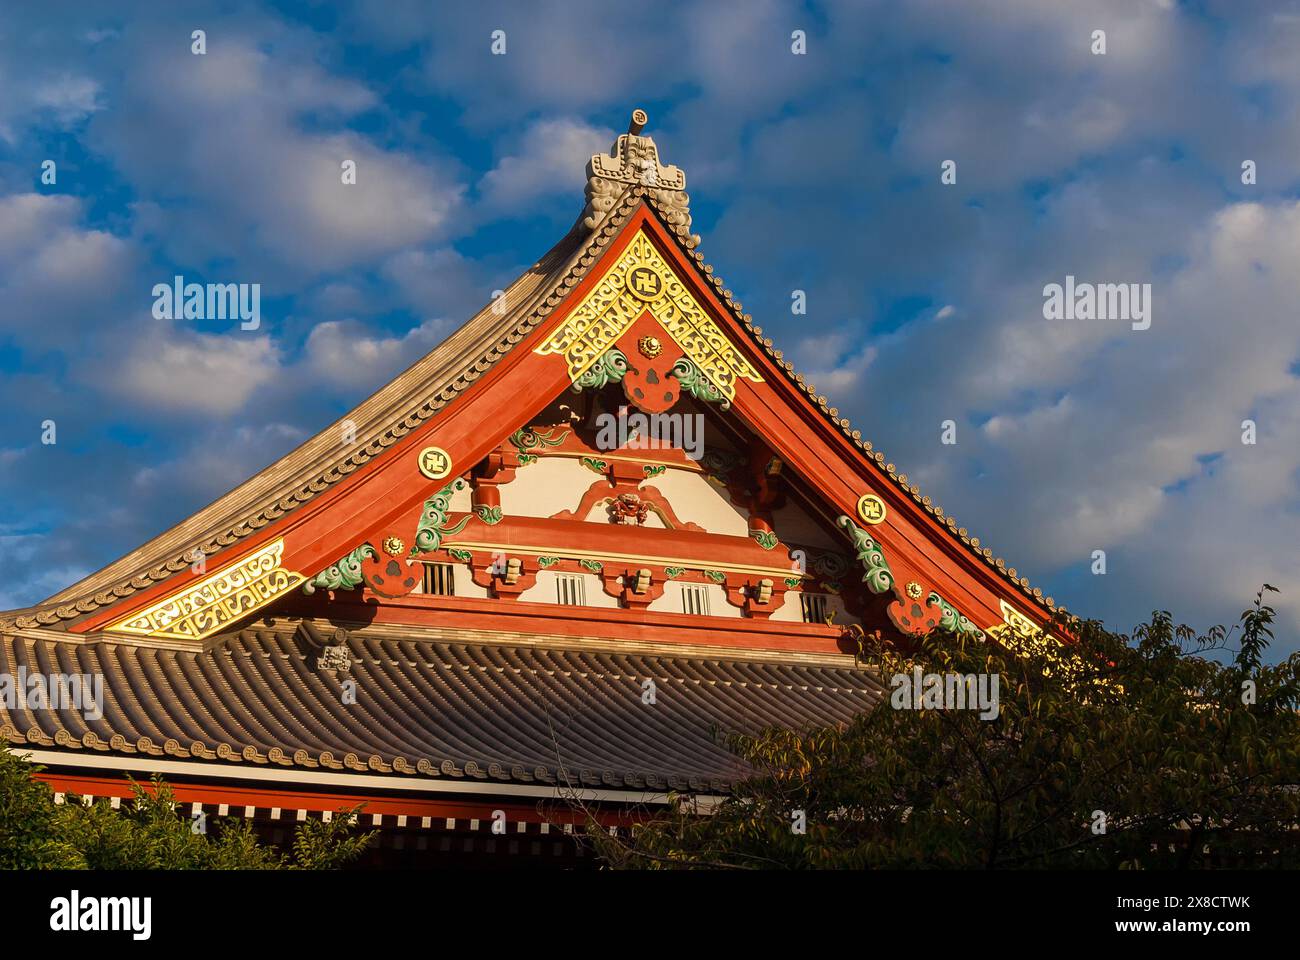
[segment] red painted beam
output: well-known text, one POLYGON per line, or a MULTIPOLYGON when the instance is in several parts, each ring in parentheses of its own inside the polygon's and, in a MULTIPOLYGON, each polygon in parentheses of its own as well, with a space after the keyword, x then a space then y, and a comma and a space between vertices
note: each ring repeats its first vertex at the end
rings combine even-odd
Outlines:
POLYGON ((763 649, 837 655, 840 628, 819 624, 734 617, 697 616, 632 609, 620 610, 507 600, 417 595, 388 600, 381 604, 363 599, 359 591, 340 591, 330 600, 322 592, 309 597, 291 597, 280 608, 284 613, 333 618, 338 621, 497 631, 537 635, 699 645, 743 649, 763 649))

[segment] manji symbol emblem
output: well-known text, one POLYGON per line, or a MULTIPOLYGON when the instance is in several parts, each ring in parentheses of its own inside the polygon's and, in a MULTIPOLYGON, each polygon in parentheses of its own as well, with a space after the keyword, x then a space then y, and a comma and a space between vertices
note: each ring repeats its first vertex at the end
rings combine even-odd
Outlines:
POLYGON ((147 609, 109 626, 107 630, 153 637, 186 640, 201 640, 289 592, 307 579, 302 574, 281 568, 284 539, 280 538, 240 561, 200 581, 147 609))
POLYGON ((874 525, 883 522, 886 517, 886 506, 878 496, 871 494, 866 494, 861 497, 858 503, 857 510, 860 517, 865 523, 874 525))
POLYGON ((641 266, 629 271, 627 285, 629 291, 642 300, 653 300, 659 296, 663 287, 663 282, 659 275, 648 267, 641 266))
POLYGON ((418 468, 423 475, 430 479, 437 480, 445 478, 450 474, 452 462, 448 453, 440 447, 427 447, 420 452, 418 460, 418 468))

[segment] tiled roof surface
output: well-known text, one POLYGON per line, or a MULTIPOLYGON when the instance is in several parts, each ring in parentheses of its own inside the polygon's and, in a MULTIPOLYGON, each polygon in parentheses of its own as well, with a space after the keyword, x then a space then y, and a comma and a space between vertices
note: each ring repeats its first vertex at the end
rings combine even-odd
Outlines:
POLYGON ((510 644, 350 636, 345 640, 352 666, 345 672, 319 668, 322 634, 311 623, 296 630, 246 629, 203 653, 106 642, 85 644, 11 635, 0 640, 0 673, 103 674, 103 717, 89 720, 77 709, 0 709, 0 736, 44 749, 167 757, 225 765, 313 768, 397 776, 413 775, 594 788, 719 791, 743 774, 743 767, 721 742, 718 735, 773 725, 794 728, 843 722, 878 700, 881 688, 869 674, 851 666, 783 662, 740 656, 716 658, 510 644), (345 704, 343 680, 355 680, 355 703, 345 704), (654 680, 654 704, 643 703, 644 681, 654 680))

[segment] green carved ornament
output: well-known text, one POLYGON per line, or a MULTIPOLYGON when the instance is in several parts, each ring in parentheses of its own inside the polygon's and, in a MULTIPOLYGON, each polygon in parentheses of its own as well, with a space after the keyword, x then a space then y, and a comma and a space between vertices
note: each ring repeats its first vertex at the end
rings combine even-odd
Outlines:
POLYGON ((837 523, 851 540, 858 560, 862 565, 865 571, 862 579, 872 593, 880 594, 892 591, 894 586, 894 577, 880 547, 873 538, 860 528, 847 515, 842 515, 837 518, 837 523))
POLYGON ((719 403, 721 409, 726 410, 730 408, 730 404, 723 393, 710 381, 695 363, 688 358, 682 357, 675 364, 671 372, 679 381, 683 390, 699 400, 711 403, 719 403))
POLYGON ((621 382, 628 369, 627 357, 618 348, 610 348, 599 359, 574 382, 571 389, 576 394, 585 389, 599 389, 609 384, 621 382))
POLYGON ((457 491, 464 488, 465 481, 458 479, 436 493, 425 502, 411 554, 433 552, 441 547, 443 539, 453 536, 463 530, 471 518, 468 515, 452 526, 447 526, 447 513, 452 495, 457 491))
POLYGON ((334 590, 354 588, 362 583, 361 567, 364 560, 376 557, 377 553, 369 543, 363 543, 330 566, 305 583, 302 588, 303 593, 309 595, 314 593, 317 588, 334 590))

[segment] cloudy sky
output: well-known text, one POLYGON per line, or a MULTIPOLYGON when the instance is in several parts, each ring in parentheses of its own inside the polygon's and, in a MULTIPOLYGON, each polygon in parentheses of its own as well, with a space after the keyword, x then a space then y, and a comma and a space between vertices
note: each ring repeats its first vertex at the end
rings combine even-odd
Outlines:
POLYGON ((1264 580, 1281 587, 1278 654, 1300 645, 1300 3, 1245 0, 948 0, 730 3, 434 2, 226 3, 183 5, 8 5, 0 17, 0 542, 5 560, 0 609, 33 604, 185 517, 321 428, 438 342, 547 249, 581 210, 584 162, 624 130, 632 107, 645 107, 664 161, 684 167, 704 253, 777 344, 911 479, 1012 565, 1073 610, 1127 629, 1158 607, 1195 626, 1234 620, 1264 580), (152 287, 179 274, 192 281, 261 283, 262 327, 154 318, 152 287), (1070 275, 1082 282, 1151 284, 1151 328, 1135 331, 1128 319, 1044 319, 1043 288, 1070 275), (340 160, 356 160, 357 185, 340 185, 340 160), (807 291, 808 316, 791 315, 793 290, 807 291), (57 444, 40 443, 44 421, 56 422, 57 444), (956 423, 956 444, 940 443, 944 420, 956 423), (1093 575, 1093 551, 1106 551, 1106 575, 1093 575), (206 54, 191 53, 195 29, 206 31, 206 54), (505 31, 506 54, 491 53, 494 30, 505 31), (956 184, 940 182, 944 161, 956 163, 956 184), (794 30, 806 34, 806 54, 791 52, 794 30), (1256 422, 1256 443, 1242 443, 1245 419, 1256 422))

